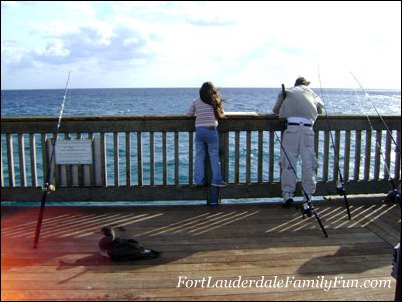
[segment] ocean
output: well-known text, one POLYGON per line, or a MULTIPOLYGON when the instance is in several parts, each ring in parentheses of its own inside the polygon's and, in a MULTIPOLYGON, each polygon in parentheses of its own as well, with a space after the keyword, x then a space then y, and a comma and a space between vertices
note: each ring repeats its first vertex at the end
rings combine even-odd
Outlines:
MULTIPOLYGON (((106 89, 68 89, 63 116, 136 115, 185 115, 192 100, 198 96, 198 88, 118 88, 106 89)), ((401 115, 401 90, 389 90, 371 89, 363 91, 362 89, 329 89, 311 88, 322 98, 328 115, 385 115, 401 115)), ((65 93, 65 89, 39 90, 1 90, 1 116, 59 116, 61 105, 65 93)), ((280 92, 280 88, 229 88, 221 87, 221 96, 227 100, 224 104, 225 111, 253 111, 264 114, 271 114, 278 93, 280 92)), ((2 148, 3 160, 7 158, 5 154, 7 148, 2 148)), ((39 175, 38 183, 43 183, 43 175, 39 175)), ((2 147, 6 136, 2 135, 2 147)), ((7 163, 3 162, 3 167, 7 167, 7 163)), ((190 200, 185 204, 193 204, 190 200)), ((197 204, 202 201, 193 201, 197 204)), ((146 178, 143 183, 148 183, 146 178)), ((152 201, 152 205, 158 204, 152 201)), ((120 204, 130 204, 125 202, 120 204)))
MULTIPOLYGON (((92 116, 103 115, 170 115, 185 114, 192 100, 198 96, 198 88, 128 88, 108 89, 68 89, 67 94, 67 99, 63 115, 67 116, 88 115, 92 116)), ((324 101, 328 115, 349 114, 367 115, 374 114, 389 115, 401 115, 401 90, 385 90, 339 89, 328 89, 312 88, 324 101)), ((52 90, 1 90, 1 116, 58 116, 65 91, 64 89, 56 89, 52 90)), ((254 111, 258 113, 272 113, 272 108, 276 100, 276 96, 280 92, 280 88, 221 88, 221 96, 228 101, 224 105, 225 111, 254 111)))

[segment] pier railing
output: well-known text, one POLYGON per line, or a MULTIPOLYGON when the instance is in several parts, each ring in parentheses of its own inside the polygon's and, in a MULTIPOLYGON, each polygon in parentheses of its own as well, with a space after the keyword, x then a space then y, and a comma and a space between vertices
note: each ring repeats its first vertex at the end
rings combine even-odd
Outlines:
MULTIPOLYGON (((92 164, 56 164, 52 160, 51 175, 57 189, 48 198, 52 201, 157 201, 180 200, 208 200, 209 188, 195 188, 193 178, 195 149, 194 118, 183 116, 88 116, 83 117, 64 117, 60 129, 59 139, 70 141, 85 140, 90 142, 92 164)), ((326 116, 320 116, 314 126, 315 134, 315 147, 319 163, 317 174, 317 195, 326 195, 334 193, 339 178, 337 168, 339 163, 348 194, 387 193, 390 189, 389 180, 401 181, 401 162, 393 141, 397 142, 400 150, 401 138, 401 116, 382 116, 389 132, 378 116, 369 116, 374 132, 370 126, 365 116, 329 116, 330 133, 326 116), (333 149, 331 135, 336 145, 333 149)), ((220 151, 223 174, 228 183, 227 187, 218 189, 220 198, 225 199, 280 197, 279 160, 280 144, 275 135, 275 130, 280 136, 284 124, 275 115, 232 115, 220 122, 220 151)), ((50 162, 57 117, 1 117, 1 201, 38 201, 41 197, 41 189, 50 162)))

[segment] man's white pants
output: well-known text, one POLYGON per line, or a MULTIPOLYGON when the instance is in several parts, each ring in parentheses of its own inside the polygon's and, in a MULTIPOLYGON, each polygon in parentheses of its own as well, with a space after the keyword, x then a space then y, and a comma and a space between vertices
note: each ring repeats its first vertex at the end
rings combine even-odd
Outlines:
POLYGON ((314 148, 314 132, 312 127, 307 127, 302 124, 300 125, 289 125, 287 129, 283 132, 280 163, 281 167, 281 184, 282 192, 295 192, 297 179, 295 173, 297 173, 297 162, 300 155, 302 163, 302 185, 307 195, 311 195, 315 193, 316 187, 316 181, 315 177, 318 164, 314 148), (283 153, 285 148, 286 155, 283 153), (291 166, 289 163, 290 160, 291 166), (292 169, 293 166, 294 172, 292 169))

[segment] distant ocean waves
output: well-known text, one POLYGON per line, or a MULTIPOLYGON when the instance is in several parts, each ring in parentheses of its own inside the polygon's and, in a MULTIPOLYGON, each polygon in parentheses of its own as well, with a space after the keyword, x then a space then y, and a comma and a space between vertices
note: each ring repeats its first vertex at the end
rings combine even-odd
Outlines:
MULTIPOLYGON (((198 96, 198 88, 136 88, 134 89, 70 89, 67 94, 67 100, 64 111, 64 115, 148 115, 185 114, 192 100, 198 96)), ((312 89, 320 95, 325 104, 328 115, 343 114, 356 114, 360 115, 377 114, 376 110, 383 115, 401 115, 401 90, 368 90, 368 94, 358 89, 312 89)), ((1 116, 59 116, 60 108, 64 94, 64 90, 1 90, 1 116)), ((226 111, 254 111, 258 113, 272 113, 272 108, 280 91, 279 88, 221 88, 222 97, 229 101, 223 105, 226 111)))

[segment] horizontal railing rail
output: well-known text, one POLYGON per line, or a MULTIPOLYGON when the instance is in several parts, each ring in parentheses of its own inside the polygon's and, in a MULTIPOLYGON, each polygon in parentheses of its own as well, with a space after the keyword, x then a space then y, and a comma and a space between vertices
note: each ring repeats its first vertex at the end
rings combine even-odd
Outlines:
MULTIPOLYGON (((197 188, 193 186, 194 156, 194 118, 183 116, 72 116, 63 118, 58 137, 65 140, 91 140, 93 164, 51 165, 53 181, 58 189, 49 196, 49 201, 158 201, 181 200, 208 200, 208 188, 197 188)), ((328 122, 325 116, 319 116, 314 126, 315 144, 319 166, 317 173, 317 195, 327 195, 335 191, 338 179, 337 160, 349 194, 387 193, 390 189, 389 180, 400 181, 401 161, 393 143, 394 139, 400 147, 401 116, 382 116, 388 130, 378 116, 369 116, 373 129, 369 125, 365 116, 339 115, 328 117, 332 133, 328 130, 328 122), (334 136, 335 148, 331 145, 330 134, 334 136)), ((231 115, 219 122, 220 151, 223 174, 229 186, 219 189, 220 198, 227 199, 280 197, 279 163, 280 143, 276 138, 275 131, 279 134, 283 129, 283 122, 274 115, 244 115, 231 115)), ((38 201, 41 197, 41 190, 48 167, 58 117, 1 117, 1 201, 38 201)))

